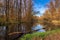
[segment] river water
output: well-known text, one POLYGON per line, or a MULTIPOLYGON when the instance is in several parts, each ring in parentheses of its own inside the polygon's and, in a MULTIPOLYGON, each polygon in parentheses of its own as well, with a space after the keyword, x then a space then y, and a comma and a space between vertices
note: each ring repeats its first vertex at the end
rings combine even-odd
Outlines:
MULTIPOLYGON (((37 30, 37 32, 45 32, 45 30, 44 30, 42 25, 38 24, 37 24, 33 26, 32 29, 33 30, 37 30)), ((3 26, 0 26, 0 35, 4 35, 5 33, 6 27, 5 26, 1 27, 3 26)))
POLYGON ((45 30, 44 30, 42 25, 38 24, 36 25, 31 29, 36 30, 38 31, 36 32, 45 32, 45 30))
MULTIPOLYGON (((45 32, 45 30, 44 30, 42 25, 38 24, 37 24, 33 26, 32 29, 33 30, 38 30, 35 32, 45 32)), ((0 26, 0 37, 2 37, 4 38, 6 30, 6 26, 2 26, 4 27, 0 26)), ((1 39, 2 38, 0 38, 0 39, 1 39)))

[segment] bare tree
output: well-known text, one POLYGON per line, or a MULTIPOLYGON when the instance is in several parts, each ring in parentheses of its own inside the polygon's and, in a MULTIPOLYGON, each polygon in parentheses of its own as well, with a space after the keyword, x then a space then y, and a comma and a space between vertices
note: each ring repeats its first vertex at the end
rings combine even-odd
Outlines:
POLYGON ((8 27, 9 15, 9 0, 5 0, 6 4, 5 3, 6 7, 6 11, 5 9, 6 15, 6 24, 7 22, 6 29, 6 39, 4 40, 8 40, 8 29, 9 31, 8 27))

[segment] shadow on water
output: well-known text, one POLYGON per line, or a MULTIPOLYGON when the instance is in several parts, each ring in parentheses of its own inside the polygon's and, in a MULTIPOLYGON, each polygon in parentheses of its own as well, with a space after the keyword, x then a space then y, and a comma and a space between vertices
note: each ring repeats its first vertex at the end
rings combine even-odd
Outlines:
MULTIPOLYGON (((9 28, 9 32, 8 30, 9 33, 16 32, 20 32, 18 31, 25 33, 38 32, 45 32, 45 30, 44 30, 42 25, 38 24, 33 24, 33 25, 30 23, 22 23, 19 28, 17 25, 10 25, 9 28)), ((5 27, 7 26, 2 26, 4 27, 0 26, 0 40, 4 40, 4 38, 6 35, 5 36, 6 28, 5 27), (2 37, 2 38, 1 39, 1 37, 2 37)))

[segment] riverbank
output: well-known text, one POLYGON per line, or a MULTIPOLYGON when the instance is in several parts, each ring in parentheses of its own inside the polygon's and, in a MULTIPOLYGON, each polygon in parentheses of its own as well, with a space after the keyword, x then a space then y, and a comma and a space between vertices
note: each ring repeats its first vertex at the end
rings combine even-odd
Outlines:
POLYGON ((58 30, 54 30, 45 32, 36 32, 32 34, 27 34, 21 37, 19 40, 60 40, 60 29, 56 29, 58 30))

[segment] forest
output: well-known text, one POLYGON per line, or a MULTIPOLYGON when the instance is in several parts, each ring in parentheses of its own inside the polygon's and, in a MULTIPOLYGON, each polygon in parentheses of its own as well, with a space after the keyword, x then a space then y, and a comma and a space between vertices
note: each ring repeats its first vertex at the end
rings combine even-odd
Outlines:
POLYGON ((0 0, 0 40, 60 40, 60 0, 50 0, 50 2, 46 4, 47 9, 45 11, 42 15, 40 14, 39 14, 40 12, 33 9, 37 9, 35 8, 34 7, 34 0, 0 0), (36 29, 38 28, 34 29, 36 26, 36 25, 41 27, 42 24, 42 28, 36 29), (41 30, 43 29, 45 31, 39 32, 39 30, 41 30), (42 16, 35 16, 38 14, 42 16))

